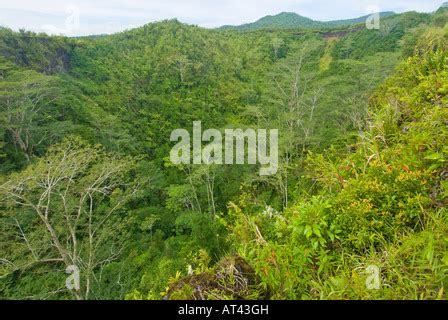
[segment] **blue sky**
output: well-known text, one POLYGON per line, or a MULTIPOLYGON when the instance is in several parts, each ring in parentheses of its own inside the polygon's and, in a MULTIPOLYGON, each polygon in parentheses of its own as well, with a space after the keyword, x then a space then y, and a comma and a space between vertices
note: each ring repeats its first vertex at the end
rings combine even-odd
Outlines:
POLYGON ((240 24, 254 21, 266 15, 273 15, 284 11, 297 13, 318 20, 324 21, 349 18, 365 15, 374 11, 392 11, 399 12, 410 11, 431 12, 436 10, 445 0, 271 0, 99 0, 91 1, 87 0, 0 0, 0 25, 17 30, 21 28, 38 32, 43 31, 54 34, 83 35, 111 33, 140 26, 146 23, 166 19, 176 18, 183 22, 210 28, 230 24, 240 24))

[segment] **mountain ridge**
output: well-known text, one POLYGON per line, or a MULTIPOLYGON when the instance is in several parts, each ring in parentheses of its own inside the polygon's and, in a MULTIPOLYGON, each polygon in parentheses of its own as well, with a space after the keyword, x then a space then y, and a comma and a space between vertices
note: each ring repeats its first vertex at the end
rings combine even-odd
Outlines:
MULTIPOLYGON (((362 23, 371 15, 362 16, 357 18, 326 21, 318 21, 298 14, 293 12, 282 12, 276 15, 269 15, 261 18, 255 22, 238 25, 227 25, 216 28, 219 30, 235 30, 244 31, 266 29, 289 29, 300 28, 307 29, 331 27, 346 26, 362 23)), ((387 17, 395 15, 397 14, 391 11, 379 12, 381 17, 387 17)))

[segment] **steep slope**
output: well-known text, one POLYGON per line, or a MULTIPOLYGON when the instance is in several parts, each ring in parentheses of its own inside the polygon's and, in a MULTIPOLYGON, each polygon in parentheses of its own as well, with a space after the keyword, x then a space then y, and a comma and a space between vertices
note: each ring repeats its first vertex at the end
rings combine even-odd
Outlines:
MULTIPOLYGON (((448 138, 448 27, 442 28, 430 28, 421 33, 414 55, 402 62, 395 75, 388 79, 370 99, 370 120, 349 153, 310 154, 304 164, 307 168, 305 178, 297 188, 297 202, 282 213, 260 204, 252 188, 248 186, 239 201, 229 205, 229 213, 221 219, 229 230, 234 243, 233 252, 238 252, 238 261, 244 261, 246 273, 235 271, 232 277, 226 274, 218 288, 202 280, 223 274, 221 264, 210 268, 199 268, 194 279, 200 284, 192 286, 191 277, 170 282, 169 298, 188 299, 198 296, 214 299, 234 299, 243 294, 245 298, 300 299, 389 299, 393 300, 412 299, 447 299, 448 243, 448 149, 446 145, 448 138), (235 278, 242 279, 246 285, 243 290, 228 290, 235 278), (258 284, 248 281, 255 278, 258 284)), ((237 260, 232 256, 227 261, 237 260)))

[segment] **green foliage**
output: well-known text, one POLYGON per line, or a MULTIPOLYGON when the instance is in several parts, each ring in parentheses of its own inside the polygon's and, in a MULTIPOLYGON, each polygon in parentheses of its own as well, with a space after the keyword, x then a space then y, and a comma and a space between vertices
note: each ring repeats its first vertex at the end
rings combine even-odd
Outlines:
POLYGON ((261 279, 260 284, 276 299, 443 299, 446 295, 446 250, 447 242, 446 181, 447 137, 447 94, 443 85, 448 82, 447 65, 448 52, 447 41, 439 37, 447 31, 438 29, 431 41, 421 41, 414 55, 401 65, 397 74, 388 79, 371 100, 371 114, 368 126, 358 139, 354 151, 345 155, 329 155, 310 154, 306 162, 306 178, 313 182, 311 191, 301 188, 293 206, 281 213, 272 214, 272 210, 266 210, 260 215, 261 209, 250 205, 247 200, 250 193, 241 198, 238 206, 234 205, 225 223, 231 232, 235 247, 255 268, 261 279), (381 290, 369 290, 366 284, 368 267, 374 265, 381 269, 381 290))
POLYGON ((431 14, 409 13, 382 18, 381 30, 366 30, 361 26, 343 27, 363 22, 363 18, 324 24, 290 14, 265 19, 260 23, 271 30, 243 32, 212 30, 182 24, 175 20, 157 23, 109 36, 77 38, 57 37, 0 29, 0 214, 2 221, 0 292, 1 298, 116 299, 207 298, 211 299, 258 298, 289 299, 441 299, 446 297, 446 202, 447 190, 446 175, 447 44, 446 12, 431 14), (172 129, 190 129, 195 120, 201 120, 204 128, 278 128, 280 132, 280 174, 259 178, 257 166, 172 166, 166 160, 172 145, 169 140, 172 129), (65 266, 79 262, 84 278, 80 291, 73 295, 65 290, 65 266), (383 285, 380 291, 366 290, 364 272, 369 265, 380 266, 383 285), (235 271, 236 266, 250 269, 250 280, 235 271), (98 243, 93 260, 89 258, 92 237, 98 243), (298 22, 313 30, 291 31, 298 22), (207 285, 206 292, 197 292, 197 283, 207 285), (77 223, 72 223, 78 212, 82 213, 77 223), (237 287, 248 279, 252 284, 237 287), (92 236, 92 224, 99 228, 92 236))
POLYGON ((381 52, 389 52, 396 51, 400 45, 400 41, 407 33, 410 29, 419 27, 424 24, 428 24, 430 20, 428 15, 413 12, 381 19, 379 30, 362 30, 359 32, 351 34, 335 45, 333 51, 333 57, 336 57, 340 59, 359 59, 366 56, 381 52))
POLYGON ((71 47, 68 39, 61 37, 50 37, 44 34, 37 34, 21 30, 18 34, 8 29, 0 27, 0 55, 10 61, 21 67, 27 68, 47 74, 51 74, 65 72, 70 69, 70 55, 71 47))
MULTIPOLYGON (((290 29, 313 29, 332 28, 356 25, 365 23, 369 16, 363 16, 355 19, 339 20, 325 22, 317 21, 301 16, 295 13, 287 12, 283 12, 274 16, 266 16, 253 23, 244 24, 239 26, 224 26, 218 29, 221 30, 233 30, 244 31, 290 29)), ((387 17, 395 15, 393 12, 381 12, 379 17, 387 17)))
POLYGON ((127 220, 122 211, 127 203, 136 198, 137 186, 142 183, 141 178, 131 182, 132 171, 135 167, 134 160, 128 157, 121 158, 106 153, 99 147, 91 147, 79 139, 70 138, 48 150, 46 155, 19 173, 13 173, 0 182, 2 233, 9 244, 3 243, 3 258, 7 263, 2 265, 2 290, 4 294, 16 297, 23 295, 31 295, 42 298, 53 295, 51 292, 59 292, 64 296, 70 296, 70 292, 55 285, 52 279, 63 279, 64 273, 59 271, 61 266, 65 268, 75 265, 81 270, 83 276, 81 289, 73 293, 78 298, 89 298, 97 285, 101 288, 101 283, 96 275, 104 270, 110 263, 118 258, 127 235, 127 220), (46 283, 47 292, 36 287, 28 289, 26 283, 30 280, 27 271, 39 268, 41 275, 34 281, 46 283), (26 285, 20 291, 11 287, 11 283, 22 283, 26 285))

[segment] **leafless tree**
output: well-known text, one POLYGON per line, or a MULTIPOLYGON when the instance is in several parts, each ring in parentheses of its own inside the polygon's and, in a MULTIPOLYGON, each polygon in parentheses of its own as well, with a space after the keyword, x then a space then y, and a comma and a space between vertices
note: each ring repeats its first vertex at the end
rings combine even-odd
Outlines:
MULTIPOLYGON (((120 233, 121 224, 115 216, 127 201, 134 196, 138 189, 138 183, 131 185, 124 185, 124 177, 133 165, 130 160, 110 158, 99 149, 80 145, 76 142, 67 142, 62 145, 52 149, 47 158, 43 159, 21 174, 12 177, 0 185, 0 194, 3 205, 12 213, 16 229, 28 252, 28 260, 19 265, 9 262, 11 271, 23 268, 35 263, 62 263, 65 267, 76 266, 81 270, 82 285, 81 290, 73 292, 77 299, 88 299, 91 292, 92 282, 96 280, 96 273, 119 257, 123 247, 116 235, 120 233), (21 225, 20 216, 17 212, 20 208, 34 213, 37 219, 35 225, 26 229, 21 225), (48 239, 49 243, 38 241, 34 234, 39 234, 48 239), (31 233, 33 237, 28 237, 27 232, 31 233)), ((5 257, 3 261, 14 261, 5 257)))
POLYGON ((277 121, 282 136, 280 140, 280 146, 282 153, 278 175, 268 178, 270 183, 274 184, 276 188, 282 196, 284 209, 289 206, 288 188, 290 171, 296 157, 303 156, 306 151, 306 148, 312 136, 315 125, 315 113, 318 106, 318 101, 323 91, 319 89, 315 90, 309 90, 309 80, 304 74, 303 69, 306 56, 307 48, 304 48, 298 57, 294 57, 284 62, 280 67, 278 72, 273 75, 272 80, 274 87, 274 97, 272 101, 275 110, 273 114, 277 121))

